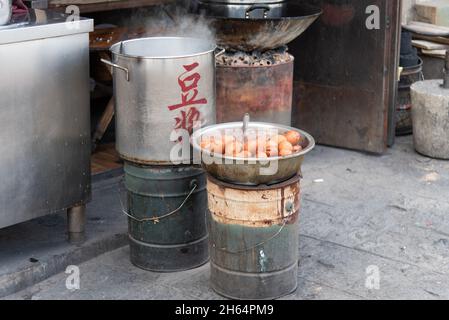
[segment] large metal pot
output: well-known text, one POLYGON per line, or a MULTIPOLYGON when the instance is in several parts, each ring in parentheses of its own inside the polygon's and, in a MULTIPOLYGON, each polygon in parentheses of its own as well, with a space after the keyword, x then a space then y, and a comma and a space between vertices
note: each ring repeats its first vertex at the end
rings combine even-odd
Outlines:
POLYGON ((285 157, 271 157, 267 159, 251 158, 241 159, 220 154, 214 153, 212 154, 204 153, 200 146, 202 136, 212 136, 218 132, 224 132, 231 130, 242 128, 243 124, 242 122, 229 123, 214 125, 198 130, 192 136, 191 142, 195 151, 201 154, 202 165, 207 172, 214 177, 222 181, 242 185, 255 186, 264 184, 271 185, 285 181, 298 174, 301 174, 301 166, 305 155, 311 151, 315 146, 315 140, 311 135, 301 130, 291 127, 282 125, 260 122, 249 122, 248 129, 265 130, 269 131, 274 130, 281 133, 293 130, 300 133, 301 137, 301 141, 302 151, 285 157))
POLYGON ((121 157, 134 163, 160 165, 172 164, 173 160, 189 162, 191 156, 184 152, 181 157, 172 158, 171 154, 189 135, 182 137, 181 133, 192 132, 193 126, 197 121, 206 126, 216 122, 215 99, 215 53, 216 45, 212 42, 204 39, 181 37, 151 37, 120 42, 111 47, 113 62, 101 60, 115 69, 113 74, 116 115, 116 147, 121 157))

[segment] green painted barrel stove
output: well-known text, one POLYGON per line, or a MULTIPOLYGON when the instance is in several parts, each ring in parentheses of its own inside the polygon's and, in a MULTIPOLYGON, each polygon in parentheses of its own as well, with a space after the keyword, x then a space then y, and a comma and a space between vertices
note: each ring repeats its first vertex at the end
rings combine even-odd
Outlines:
POLYGON ((126 215, 128 215, 131 262, 138 267, 148 270, 162 272, 170 272, 191 269, 204 264, 209 260, 208 235, 206 224, 207 199, 206 184, 206 175, 200 167, 192 166, 142 166, 126 162, 125 167, 125 185, 127 192, 128 202, 126 215))

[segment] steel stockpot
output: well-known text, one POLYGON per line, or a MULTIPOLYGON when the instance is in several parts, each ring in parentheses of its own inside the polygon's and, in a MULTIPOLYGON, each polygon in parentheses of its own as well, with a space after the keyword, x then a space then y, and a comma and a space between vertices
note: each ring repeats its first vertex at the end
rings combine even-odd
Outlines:
POLYGON ((190 152, 178 153, 180 141, 188 142, 188 138, 181 136, 182 131, 190 133, 195 123, 200 123, 204 126, 214 124, 216 120, 215 101, 215 43, 208 40, 184 37, 151 37, 120 42, 111 47, 112 61, 101 60, 113 68, 116 121, 116 148, 122 158, 135 163, 153 165, 170 165, 175 161, 188 161, 191 157, 190 152))

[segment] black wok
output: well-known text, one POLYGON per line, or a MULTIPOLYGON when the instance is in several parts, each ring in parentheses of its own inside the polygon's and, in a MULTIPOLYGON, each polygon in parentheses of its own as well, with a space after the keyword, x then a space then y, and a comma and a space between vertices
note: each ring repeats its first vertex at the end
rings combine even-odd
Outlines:
POLYGON ((321 15, 322 9, 308 5, 291 2, 279 4, 257 6, 247 5, 231 5, 212 3, 204 3, 198 2, 193 5, 191 9, 191 14, 203 16, 215 30, 216 34, 217 43, 224 48, 231 48, 235 50, 248 51, 258 50, 261 51, 268 50, 280 47, 289 43, 300 35, 321 15))

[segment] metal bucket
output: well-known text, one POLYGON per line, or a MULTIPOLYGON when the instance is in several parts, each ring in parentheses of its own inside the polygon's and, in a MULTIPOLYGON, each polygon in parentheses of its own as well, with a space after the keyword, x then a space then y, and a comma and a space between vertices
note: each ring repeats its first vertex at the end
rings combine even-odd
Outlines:
POLYGON ((212 177, 208 176, 208 201, 209 205, 208 224, 210 239, 211 261, 211 283, 214 290, 223 296, 235 299, 275 299, 293 292, 297 287, 299 231, 300 185, 299 175, 281 184, 268 187, 253 187, 237 186, 221 182, 212 177))
POLYGON ((204 172, 200 167, 184 166, 139 167, 125 162, 125 186, 128 191, 128 208, 126 214, 128 215, 131 262, 138 267, 148 270, 163 272, 181 271, 197 267, 209 261, 208 238, 206 223, 207 198, 206 189, 206 177, 204 172))
MULTIPOLYGON (((174 146, 182 140, 177 133, 182 129, 192 132, 194 123, 199 121, 203 125, 210 125, 215 123, 215 44, 204 39, 177 37, 152 37, 125 41, 118 43, 111 47, 113 63, 101 60, 113 67, 114 88, 116 115, 116 147, 122 158, 135 163, 154 165, 167 165, 172 164, 170 155, 174 146)), ((185 153, 179 161, 188 161, 192 157, 185 153)))

